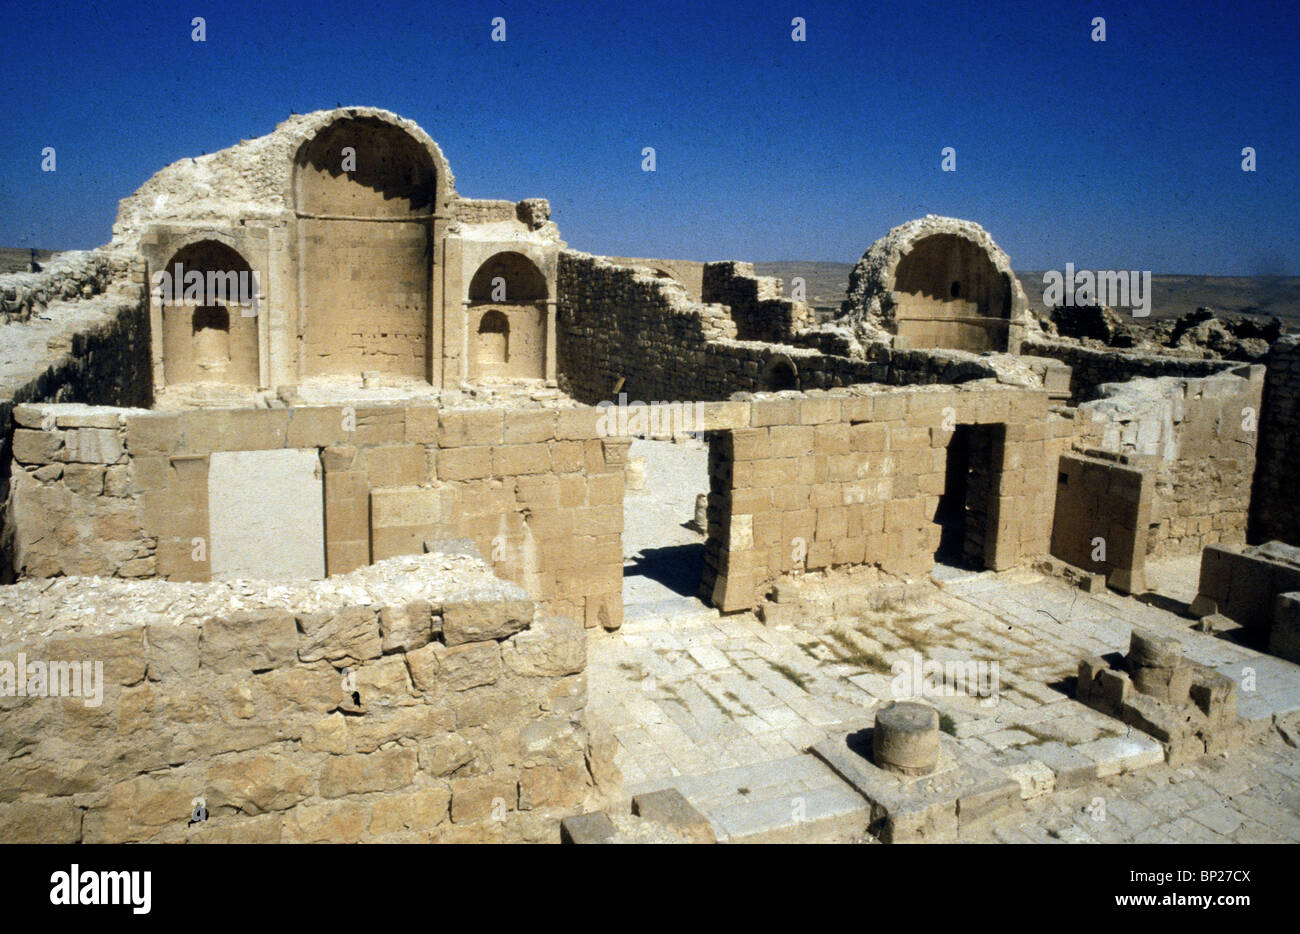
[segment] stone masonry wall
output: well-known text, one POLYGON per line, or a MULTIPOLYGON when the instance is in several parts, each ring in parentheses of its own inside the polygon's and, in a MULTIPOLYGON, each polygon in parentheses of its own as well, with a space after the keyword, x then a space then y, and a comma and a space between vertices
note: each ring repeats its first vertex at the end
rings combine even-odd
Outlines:
POLYGON ((754 607, 783 574, 837 566, 874 565, 898 575, 918 575, 932 568, 941 528, 933 521, 945 483, 947 446, 957 425, 1005 425, 1005 434, 991 445, 996 482, 986 503, 984 560, 989 568, 1002 569, 1024 564, 1047 551, 1051 524, 1056 458, 1074 436, 1071 420, 1048 415, 1046 392, 981 383, 958 387, 931 387, 888 390, 877 387, 856 387, 795 398, 758 397, 737 413, 737 427, 710 435, 709 536, 702 592, 726 612, 754 607))
POLYGON ((590 741, 585 718, 585 635, 579 622, 540 614, 519 587, 501 582, 480 559, 462 552, 393 559, 325 584, 189 584, 78 579, 21 583, 0 592, 0 660, 21 672, 30 692, 0 699, 0 838, 8 842, 382 842, 559 841, 558 822, 598 791, 592 772, 611 782, 612 760, 590 741), (57 692, 54 662, 102 662, 102 695, 95 705, 91 679, 74 682, 66 666, 57 692), (50 666, 44 694, 30 679, 34 664, 50 666), (193 820, 201 798, 207 819, 193 820))
POLYGON ((5 503, 8 499, 13 446, 12 412, 15 405, 27 402, 65 402, 149 406, 153 397, 148 310, 142 267, 132 268, 116 280, 107 278, 123 272, 119 265, 97 251, 51 267, 41 273, 0 276, 0 287, 10 296, 4 300, 9 324, 0 323, 0 340, 7 352, 0 356, 0 582, 8 580, 6 569, 12 566, 12 538, 5 503))
POLYGON ((1145 562, 1153 499, 1153 482, 1150 473, 1110 460, 1065 453, 1059 460, 1051 543, 1052 554, 1088 572, 1104 574, 1110 586, 1127 593, 1145 593, 1145 562))
POLYGON ((1248 539, 1253 543, 1263 543, 1274 539, 1300 546, 1300 497, 1296 494, 1295 480, 1297 440, 1300 436, 1300 337, 1289 335, 1274 343, 1265 362, 1267 370, 1263 395, 1256 468, 1253 486, 1248 539))
POLYGON ((1154 480, 1151 526, 1145 549, 1150 556, 1199 554, 1207 544, 1244 544, 1255 464, 1255 449, 1260 433, 1258 424, 1264 380, 1263 367, 1236 364, 1233 371, 1202 378, 1136 379, 1124 384, 1107 386, 1103 397, 1079 407, 1080 444, 1123 456, 1130 467, 1149 472, 1154 480))
POLYGON ((1028 337, 1021 345, 1021 354, 1054 358, 1071 367, 1070 393, 1075 404, 1096 398, 1098 386, 1105 383, 1126 381, 1136 377, 1202 377, 1240 366, 1236 361, 1207 360, 1152 354, 1131 353, 1111 348, 1092 348, 1073 342, 1042 337, 1028 337))
POLYGON ((781 281, 775 277, 756 277, 752 263, 716 262, 704 264, 701 297, 705 303, 720 303, 728 306, 737 328, 736 338, 743 341, 761 341, 773 343, 789 343, 796 330, 806 327, 811 323, 808 305, 781 297, 781 281))
POLYGON ((870 347, 868 359, 855 359, 810 348, 734 339, 737 325, 724 306, 694 303, 678 283, 570 250, 560 253, 558 288, 558 359, 562 383, 570 394, 589 404, 616 399, 618 391, 640 401, 722 401, 737 392, 758 392, 780 387, 769 386, 769 370, 777 360, 787 361, 798 371, 795 389, 825 389, 872 382, 902 384, 966 381, 996 375, 992 367, 976 355, 958 352, 895 351, 883 346, 870 347))
POLYGON ((591 408, 471 409, 401 406, 199 410, 177 413, 80 407, 20 406, 15 412, 14 485, 9 499, 17 576, 89 575, 202 581, 210 578, 212 556, 203 545, 210 541, 208 460, 214 452, 292 450, 317 451, 323 473, 325 555, 328 574, 346 573, 377 559, 419 552, 428 538, 470 538, 505 578, 517 582, 550 611, 616 629, 621 623, 623 491, 628 439, 598 437, 599 410, 591 408))

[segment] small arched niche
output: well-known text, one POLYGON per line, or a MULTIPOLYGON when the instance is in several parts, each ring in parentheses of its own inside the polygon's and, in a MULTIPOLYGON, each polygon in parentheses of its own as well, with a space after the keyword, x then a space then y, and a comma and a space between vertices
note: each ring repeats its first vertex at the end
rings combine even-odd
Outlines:
POLYGON ((532 260, 520 253, 509 251, 495 254, 481 264, 472 278, 468 290, 468 308, 471 329, 474 334, 470 364, 470 378, 493 377, 527 379, 542 379, 545 373, 545 326, 550 286, 544 274, 532 260))
POLYGON ((778 354, 769 358, 764 368, 762 380, 764 388, 769 391, 799 390, 798 371, 793 361, 784 354, 778 354))
POLYGON ((163 345, 163 371, 165 384, 215 383, 256 387, 259 383, 257 305, 252 303, 259 287, 250 265, 237 250, 216 240, 202 240, 179 249, 160 272, 166 274, 160 299, 163 345))

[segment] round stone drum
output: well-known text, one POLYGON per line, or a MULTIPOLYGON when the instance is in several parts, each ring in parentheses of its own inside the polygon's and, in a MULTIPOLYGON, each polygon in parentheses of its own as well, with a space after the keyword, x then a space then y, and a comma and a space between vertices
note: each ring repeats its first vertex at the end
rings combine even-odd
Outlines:
POLYGON ((939 755, 939 713, 933 708, 916 702, 898 701, 883 707, 877 714, 873 731, 872 752, 874 763, 882 769, 908 776, 929 775, 937 767, 939 755))

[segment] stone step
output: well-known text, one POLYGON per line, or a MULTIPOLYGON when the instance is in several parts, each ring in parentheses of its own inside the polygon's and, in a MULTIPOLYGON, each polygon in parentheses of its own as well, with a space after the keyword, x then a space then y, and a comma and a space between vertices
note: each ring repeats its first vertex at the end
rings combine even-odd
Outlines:
POLYGON ((829 768, 810 754, 801 755, 707 773, 644 783, 632 793, 668 786, 678 789, 692 805, 708 818, 719 841, 732 843, 813 842, 858 839, 865 835, 871 812, 868 803, 829 768))

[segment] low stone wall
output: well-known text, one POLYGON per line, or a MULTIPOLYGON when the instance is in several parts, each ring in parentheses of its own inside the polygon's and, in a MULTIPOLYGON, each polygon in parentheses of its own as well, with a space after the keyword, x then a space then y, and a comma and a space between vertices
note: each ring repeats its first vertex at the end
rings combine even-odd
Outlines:
POLYGON ((6 344, 6 359, 0 359, 0 582, 7 581, 6 570, 12 566, 12 541, 4 502, 8 499, 13 448, 12 413, 15 405, 31 402, 57 402, 147 406, 152 404, 153 386, 150 362, 149 316, 142 269, 135 269, 129 277, 104 285, 98 277, 117 268, 97 253, 65 270, 70 289, 78 281, 93 297, 62 300, 62 290, 48 292, 51 307, 39 306, 38 290, 28 291, 22 301, 26 310, 48 311, 50 320, 12 318, 13 323, 0 326, 0 340, 6 344), (78 279, 82 272, 91 278, 78 279))
MULTIPOLYGON (((428 538, 471 538, 503 577, 521 584, 550 611, 614 629, 621 624, 623 494, 628 438, 600 437, 601 411, 593 408, 445 409, 429 406, 325 407, 199 410, 174 413, 120 409, 32 405, 15 410, 14 481, 9 503, 13 540, 13 566, 17 576, 89 575, 207 581, 214 568, 211 459, 226 452, 305 451, 320 464, 316 480, 322 487, 324 540, 302 545, 322 550, 328 574, 346 573, 377 559, 421 551, 428 538)), ((258 487, 258 465, 244 471, 258 487)))
POLYGON ((104 250, 62 252, 43 266, 39 272, 19 272, 0 274, 0 323, 23 322, 43 312, 54 302, 93 297, 104 292, 114 279, 123 277, 128 273, 129 262, 125 256, 104 250))
POLYGON ((0 698, 0 838, 7 842, 346 842, 559 841, 559 819, 582 809, 584 799, 617 781, 607 745, 590 742, 585 719, 585 634, 579 622, 541 615, 519 587, 497 580, 481 559, 461 552, 392 559, 324 584, 191 584, 74 579, 22 583, 0 591, 0 679, 25 688, 0 698))
POLYGON ((1264 388, 1250 513, 1249 540, 1255 544, 1277 539, 1300 547, 1300 496, 1296 495, 1295 479, 1297 441, 1300 437, 1300 336, 1289 335, 1274 343, 1264 363, 1267 369, 1264 388))
POLYGON ((989 568, 1002 569, 1024 564, 1047 551, 1052 515, 1056 455, 1073 439, 1072 421, 1048 415, 1046 392, 981 383, 958 387, 921 387, 899 390, 857 387, 797 398, 763 397, 738 405, 737 426, 710 436, 709 532, 702 592, 725 612, 754 607, 784 574, 830 567, 874 564, 892 574, 917 575, 932 568, 942 529, 935 519, 949 469, 947 448, 958 426, 999 426, 998 438, 988 446, 990 484, 983 502, 966 501, 967 521, 982 521, 983 560, 989 568))
POLYGON ((1201 360, 1192 358, 1127 352, 1113 348, 1095 348, 1072 342, 1041 337, 1029 336, 1022 342, 1020 352, 1024 354, 1057 359, 1071 367, 1070 393, 1076 404, 1096 398, 1099 386, 1106 383, 1126 381, 1136 377, 1203 377, 1241 366, 1239 362, 1220 360, 1201 360))

